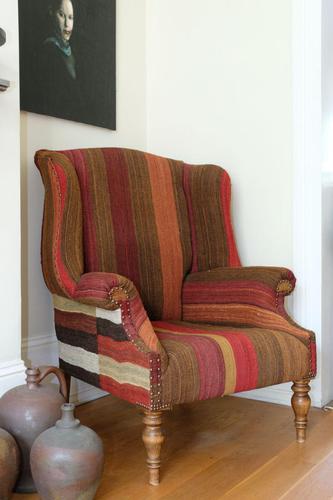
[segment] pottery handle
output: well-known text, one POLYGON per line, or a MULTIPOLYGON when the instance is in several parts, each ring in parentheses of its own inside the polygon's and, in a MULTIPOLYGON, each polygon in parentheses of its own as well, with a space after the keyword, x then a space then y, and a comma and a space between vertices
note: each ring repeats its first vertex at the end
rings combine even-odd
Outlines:
POLYGON ((38 382, 39 383, 48 375, 51 373, 55 374, 58 379, 60 386, 60 391, 66 402, 68 397, 68 392, 67 385, 64 373, 61 369, 53 366, 47 366, 42 369, 39 377, 38 382))

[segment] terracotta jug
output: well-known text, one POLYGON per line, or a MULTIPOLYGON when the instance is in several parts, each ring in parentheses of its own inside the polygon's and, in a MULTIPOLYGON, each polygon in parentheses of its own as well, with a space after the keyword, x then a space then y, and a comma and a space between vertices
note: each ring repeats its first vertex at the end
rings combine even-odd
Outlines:
POLYGON ((99 484, 103 470, 104 458, 102 441, 93 430, 80 424, 80 421, 74 418, 74 404, 63 404, 62 409, 62 417, 54 427, 45 431, 36 439, 31 451, 31 467, 34 480, 39 494, 43 500, 75 500, 80 499, 89 500, 93 499, 99 484))
POLYGON ((10 497, 19 473, 20 456, 18 447, 14 439, 7 431, 0 429, 0 500, 8 500, 10 497))
POLYGON ((19 477, 15 489, 18 493, 34 493, 36 490, 32 477, 30 467, 30 453, 31 447, 37 436, 46 429, 52 426, 60 418, 61 412, 61 406, 67 398, 67 390, 65 377, 62 371, 58 368, 50 366, 42 369, 36 368, 28 368, 26 371, 26 385, 22 385, 14 388, 6 392, 0 399, 0 427, 8 431, 15 439, 19 447, 21 456, 21 467, 19 477), (52 384, 42 385, 40 383, 50 372, 56 375, 60 384, 60 394, 57 387, 52 384))

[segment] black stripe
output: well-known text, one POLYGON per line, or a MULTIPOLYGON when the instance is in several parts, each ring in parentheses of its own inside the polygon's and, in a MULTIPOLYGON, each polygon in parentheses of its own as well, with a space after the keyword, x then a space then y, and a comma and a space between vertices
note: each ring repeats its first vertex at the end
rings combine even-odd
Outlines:
POLYGON ((98 354, 98 350, 97 337, 96 335, 91 334, 77 330, 69 329, 62 326, 55 324, 57 339, 65 344, 77 347, 81 347, 87 351, 98 354))
POLYGON ((116 341, 127 341, 129 340, 127 336, 123 326, 120 324, 116 324, 106 319, 97 317, 96 319, 97 325, 97 333, 104 336, 109 337, 116 341))
POLYGON ((96 387, 100 388, 99 374, 94 373, 86 370, 80 367, 71 364, 66 362, 59 358, 59 365, 62 370, 67 374, 83 381, 96 387))

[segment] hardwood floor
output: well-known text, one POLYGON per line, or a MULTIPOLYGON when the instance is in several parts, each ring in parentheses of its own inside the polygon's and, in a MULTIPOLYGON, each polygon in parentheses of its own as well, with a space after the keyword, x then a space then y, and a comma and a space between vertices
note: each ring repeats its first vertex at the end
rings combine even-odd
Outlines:
MULTIPOLYGON (((141 438, 142 428, 142 413, 136 407, 109 396, 77 408, 76 414, 82 423, 94 429, 103 438, 106 460, 103 478, 95 500, 117 499, 122 500, 188 499, 193 500, 241 499, 270 500, 280 499, 291 500, 321 500, 333 498, 333 414, 317 409, 310 409, 307 441, 302 444, 296 443, 292 408, 233 397, 180 406, 165 414, 164 427, 166 438, 162 452, 161 484, 156 487, 147 485, 146 455, 141 438)), ((13 500, 38 500, 38 495, 16 495, 13 500)))

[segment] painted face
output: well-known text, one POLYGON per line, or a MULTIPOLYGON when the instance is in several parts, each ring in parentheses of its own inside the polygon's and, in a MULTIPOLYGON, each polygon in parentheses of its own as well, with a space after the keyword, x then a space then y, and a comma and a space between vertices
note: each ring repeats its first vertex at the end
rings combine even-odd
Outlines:
POLYGON ((71 36, 73 28, 74 21, 74 17, 73 6, 71 0, 62 0, 62 1, 59 7, 55 12, 55 27, 57 33, 64 42, 68 42, 71 36))

